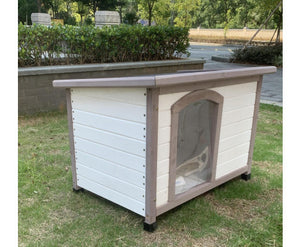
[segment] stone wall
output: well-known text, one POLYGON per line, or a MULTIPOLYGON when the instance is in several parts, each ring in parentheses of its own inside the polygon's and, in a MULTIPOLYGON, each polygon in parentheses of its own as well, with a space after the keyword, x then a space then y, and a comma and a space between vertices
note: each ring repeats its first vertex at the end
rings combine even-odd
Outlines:
POLYGON ((52 84, 53 80, 60 79, 102 78, 107 77, 121 77, 143 75, 158 74, 175 72, 178 70, 202 69, 205 61, 200 59, 182 59, 180 60, 159 61, 143 62, 133 62, 123 63, 101 64, 80 65, 60 66, 55 66, 23 68, 19 68, 18 79, 18 107, 19 115, 32 114, 40 112, 55 110, 65 110, 65 89, 53 88, 52 84))

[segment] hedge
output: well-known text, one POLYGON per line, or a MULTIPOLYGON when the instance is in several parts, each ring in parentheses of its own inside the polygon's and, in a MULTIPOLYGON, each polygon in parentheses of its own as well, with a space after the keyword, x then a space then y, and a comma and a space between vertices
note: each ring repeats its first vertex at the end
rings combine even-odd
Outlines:
POLYGON ((188 36, 189 32, 188 28, 183 28, 167 26, 155 26, 145 27, 138 25, 134 26, 124 25, 99 28, 92 26, 82 26, 56 25, 48 27, 41 25, 26 26, 19 23, 18 30, 18 61, 19 67, 48 65, 67 64, 101 63, 114 62, 145 61, 174 59, 182 57, 184 54, 189 56, 188 48, 189 44, 188 36))
POLYGON ((238 49, 234 50, 233 59, 234 62, 249 63, 253 64, 266 65, 282 66, 282 47, 281 43, 276 45, 266 46, 259 46, 247 47, 244 49, 238 49))

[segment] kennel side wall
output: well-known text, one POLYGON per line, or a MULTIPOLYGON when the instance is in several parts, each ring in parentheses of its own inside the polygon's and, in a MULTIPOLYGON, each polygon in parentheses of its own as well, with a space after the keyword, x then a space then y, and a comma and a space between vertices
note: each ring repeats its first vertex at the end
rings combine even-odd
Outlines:
POLYGON ((146 155, 146 88, 70 88, 72 110, 73 132, 74 146, 76 165, 77 185, 126 208, 131 210, 140 215, 145 216, 145 177, 146 155))
MULTIPOLYGON (((206 89, 220 93, 224 98, 223 110, 222 115, 220 134, 219 148, 216 171, 216 179, 219 179, 239 169, 247 166, 249 153, 252 128, 257 87, 257 81, 252 82, 227 86, 206 89)), ((191 91, 182 92, 159 95, 158 130, 157 165, 157 197, 156 206, 160 207, 168 202, 169 169, 171 120, 171 106, 182 97, 191 92, 191 91)))

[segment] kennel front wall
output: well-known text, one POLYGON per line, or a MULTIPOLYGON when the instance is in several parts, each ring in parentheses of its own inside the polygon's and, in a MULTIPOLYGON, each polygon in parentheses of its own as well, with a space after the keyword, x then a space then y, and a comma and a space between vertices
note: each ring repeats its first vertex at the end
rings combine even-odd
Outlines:
MULTIPOLYGON (((207 89, 220 93, 224 98, 219 143, 219 149, 216 170, 216 180, 238 169, 243 168, 247 169, 252 126, 253 126, 254 108, 258 81, 207 89)), ((156 206, 160 207, 168 202, 168 198, 170 153, 171 113, 171 108, 174 103, 191 91, 159 95, 158 131, 157 164, 157 197, 156 206)))

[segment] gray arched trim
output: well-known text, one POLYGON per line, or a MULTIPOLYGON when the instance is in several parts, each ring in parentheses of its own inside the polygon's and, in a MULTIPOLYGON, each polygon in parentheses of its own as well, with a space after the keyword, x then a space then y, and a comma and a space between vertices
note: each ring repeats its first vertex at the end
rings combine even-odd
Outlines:
POLYGON ((171 203, 181 199, 188 200, 192 198, 201 194, 201 188, 209 183, 213 183, 215 181, 217 158, 219 142, 220 130, 222 114, 223 104, 224 99, 222 95, 214 91, 210 90, 196 90, 184 96, 172 105, 171 110, 171 134, 170 153, 169 176, 169 189, 168 202, 171 203), (196 102, 201 100, 206 100, 214 103, 214 107, 209 116, 205 116, 211 118, 211 144, 210 148, 211 152, 210 158, 211 170, 211 174, 210 178, 206 183, 197 185, 186 191, 182 193, 175 195, 176 168, 177 152, 178 127, 179 116, 179 112, 189 105, 196 102))

